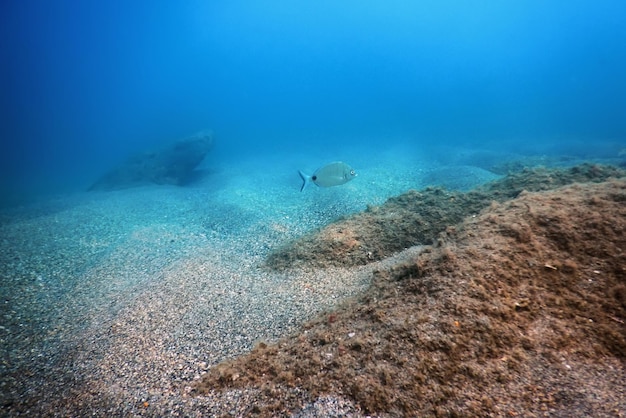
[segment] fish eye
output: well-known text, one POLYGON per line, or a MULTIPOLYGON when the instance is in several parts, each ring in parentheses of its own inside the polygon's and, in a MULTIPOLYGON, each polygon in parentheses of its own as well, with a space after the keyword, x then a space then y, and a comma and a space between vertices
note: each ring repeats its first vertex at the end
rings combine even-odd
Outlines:
POLYGON ((353 170, 351 170, 350 173, 352 176, 356 175, 355 171, 353 170))

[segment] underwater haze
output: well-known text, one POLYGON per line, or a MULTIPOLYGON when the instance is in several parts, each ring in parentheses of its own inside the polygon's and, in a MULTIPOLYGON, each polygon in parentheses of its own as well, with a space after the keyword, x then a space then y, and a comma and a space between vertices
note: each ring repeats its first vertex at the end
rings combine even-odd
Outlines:
POLYGON ((488 415, 626 416, 624 351, 626 199, 626 0, 332 0, 0 0, 0 416, 141 417, 190 416, 375 416, 488 415), (253 367, 235 360, 252 352, 253 367), (221 382, 212 391, 211 375, 221 382))
MULTIPOLYGON (((205 129, 214 130, 216 141, 209 165, 255 156, 260 162, 278 152, 310 157, 311 167, 359 153, 372 155, 392 148, 427 149, 436 145, 530 153, 558 153, 584 157, 617 156, 626 144, 626 3, 620 0, 551 2, 539 1, 316 1, 69 1, 24 0, 2 2, 0 15, 1 53, 1 189, 5 205, 28 196, 85 190, 103 173, 135 152, 205 129)), ((284 166, 297 179, 294 167, 284 166)))

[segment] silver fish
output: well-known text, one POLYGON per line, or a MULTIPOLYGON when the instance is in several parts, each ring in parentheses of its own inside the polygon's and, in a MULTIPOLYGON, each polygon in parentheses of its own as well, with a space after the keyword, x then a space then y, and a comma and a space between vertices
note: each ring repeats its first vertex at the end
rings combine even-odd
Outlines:
POLYGON ((312 182, 321 187, 329 187, 341 185, 347 183, 358 175, 353 168, 342 162, 332 162, 316 170, 310 177, 299 170, 299 174, 303 181, 301 191, 303 191, 308 184, 312 182))

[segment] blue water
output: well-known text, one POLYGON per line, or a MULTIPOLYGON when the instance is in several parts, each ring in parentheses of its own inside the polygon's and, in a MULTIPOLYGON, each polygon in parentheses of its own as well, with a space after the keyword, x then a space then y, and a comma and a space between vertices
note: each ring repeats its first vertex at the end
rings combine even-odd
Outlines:
POLYGON ((216 164, 252 156, 262 161, 277 152, 311 157, 312 167, 322 163, 320 156, 362 159, 397 147, 487 149, 524 154, 575 155, 582 158, 616 157, 626 144, 626 3, 621 0, 549 2, 541 1, 325 1, 167 1, 26 0, 1 2, 0 9, 0 100, 1 112, 0 189, 3 205, 28 197, 84 190, 104 172, 134 152, 208 128, 215 130, 217 145, 211 157, 216 164))

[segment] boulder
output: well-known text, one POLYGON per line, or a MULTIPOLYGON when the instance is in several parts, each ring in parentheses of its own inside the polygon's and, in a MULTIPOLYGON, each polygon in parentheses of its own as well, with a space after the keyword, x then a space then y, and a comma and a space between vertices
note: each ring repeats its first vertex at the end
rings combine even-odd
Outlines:
POLYGON ((114 190, 150 184, 157 184, 184 185, 193 178, 195 169, 204 158, 213 145, 213 134, 209 131, 202 131, 189 137, 178 140, 163 148, 140 153, 131 157, 124 163, 108 172, 91 186, 88 190, 114 190))

